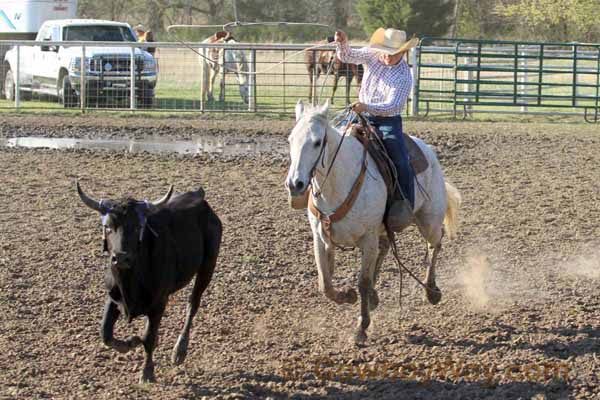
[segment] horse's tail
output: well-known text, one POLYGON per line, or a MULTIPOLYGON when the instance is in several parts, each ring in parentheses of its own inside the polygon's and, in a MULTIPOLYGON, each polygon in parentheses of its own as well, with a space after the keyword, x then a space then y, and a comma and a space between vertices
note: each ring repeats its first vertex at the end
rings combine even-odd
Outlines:
POLYGON ((454 186, 447 182, 445 182, 446 193, 447 201, 447 207, 445 216, 444 221, 444 226, 449 238, 451 240, 457 237, 458 223, 458 215, 460 206, 462 201, 461 196, 459 192, 454 186))

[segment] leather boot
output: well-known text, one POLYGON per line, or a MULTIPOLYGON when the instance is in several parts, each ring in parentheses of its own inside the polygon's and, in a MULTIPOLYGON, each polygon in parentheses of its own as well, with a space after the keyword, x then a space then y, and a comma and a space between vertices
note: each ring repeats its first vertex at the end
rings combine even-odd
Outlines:
POLYGON ((387 215, 387 224, 393 232, 400 232, 412 224, 414 220, 413 212, 409 200, 404 198, 400 192, 401 191, 397 188, 392 199, 392 203, 387 215))

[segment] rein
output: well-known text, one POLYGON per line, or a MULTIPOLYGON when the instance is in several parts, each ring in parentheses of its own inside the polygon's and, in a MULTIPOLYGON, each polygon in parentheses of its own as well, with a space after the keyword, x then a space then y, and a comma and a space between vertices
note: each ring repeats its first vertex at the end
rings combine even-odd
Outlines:
POLYGON ((392 250, 392 252, 398 266, 398 270, 400 274, 399 306, 400 310, 402 307, 402 302, 403 280, 403 270, 409 274, 415 281, 427 291, 431 293, 440 293, 440 290, 431 288, 426 285, 407 267, 401 262, 400 257, 398 253, 398 249, 395 240, 395 236, 394 232, 390 229, 388 225, 384 223, 386 231, 392 250))
MULTIPOLYGON (((353 118, 349 118, 343 132, 342 137, 334 153, 334 155, 329 165, 323 182, 320 187, 324 186, 329 176, 332 169, 334 163, 340 150, 349 128, 352 123, 353 118)), ((316 197, 320 197, 322 191, 318 190, 312 194, 316 197)), ((321 152, 324 149, 327 136, 325 136, 321 152)), ((349 107, 346 116, 351 115, 351 110, 349 107)), ((316 163, 314 168, 313 166, 313 173, 316 166, 316 163)), ((315 177, 311 176, 311 179, 315 177)), ((365 149, 366 151, 366 146, 365 149)))
MULTIPOLYGON (((367 169, 367 147, 363 144, 363 155, 360 172, 353 185, 348 195, 339 207, 334 210, 331 214, 327 214, 318 209, 314 203, 314 198, 321 196, 321 190, 313 191, 308 197, 308 208, 313 215, 318 218, 322 225, 325 234, 330 242, 339 247, 333 240, 332 235, 332 223, 339 221, 345 217, 354 204, 362 187, 365 177, 367 169)), ((350 118, 344 129, 344 132, 326 172, 324 180, 320 187, 324 186, 329 176, 349 127, 353 120, 350 118)), ((325 135, 320 154, 315 163, 311 172, 311 180, 314 179, 314 172, 319 161, 323 155, 326 142, 327 135, 325 135)))
MULTIPOLYGON (((240 74, 251 75, 259 75, 264 74, 269 71, 285 63, 287 60, 292 58, 307 51, 319 49, 330 46, 329 44, 320 44, 318 45, 310 46, 299 51, 291 53, 291 54, 283 58, 282 61, 277 62, 261 71, 254 71, 240 72, 240 74)), ((214 61, 197 50, 190 44, 180 39, 174 34, 168 31, 166 32, 177 42, 190 50, 195 53, 200 57, 204 59, 208 62, 214 62, 214 61)))

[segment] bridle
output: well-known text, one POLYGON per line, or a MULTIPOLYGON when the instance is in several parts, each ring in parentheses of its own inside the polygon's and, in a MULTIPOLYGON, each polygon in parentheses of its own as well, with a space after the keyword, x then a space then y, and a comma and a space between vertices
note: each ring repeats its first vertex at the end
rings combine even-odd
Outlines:
POLYGON ((327 134, 325 134, 321 144, 321 146, 319 154, 314 163, 309 173, 309 179, 311 183, 311 186, 315 186, 312 184, 319 162, 320 161, 323 168, 325 167, 325 148, 327 144, 327 134))
MULTIPOLYGON (((348 121, 345 126, 343 132, 342 137, 340 140, 325 174, 324 180, 320 187, 324 186, 329 176, 338 154, 340 150, 349 128, 352 123, 353 118, 348 118, 348 121)), ((322 156, 322 162, 323 168, 325 168, 324 161, 324 150, 327 140, 327 133, 326 133, 323 140, 320 156, 317 159, 309 176, 310 176, 311 184, 314 178, 314 173, 319 160, 322 156)), ((347 118, 351 115, 352 111, 349 106, 344 112, 341 119, 347 118)), ((321 193, 320 189, 312 192, 315 197, 320 197, 321 193)), ((313 188, 316 186, 312 184, 313 188)))
MULTIPOLYGON (((332 223, 336 222, 344 218, 350 210, 354 204, 362 187, 365 177, 367 169, 367 148, 364 144, 363 156, 361 164, 361 170, 345 200, 332 213, 327 214, 320 210, 314 203, 314 199, 321 196, 321 188, 323 188, 329 176, 349 127, 352 122, 352 118, 349 118, 339 143, 333 156, 330 162, 324 179, 320 186, 319 190, 311 191, 308 197, 308 208, 313 215, 319 219, 326 237, 334 246, 341 247, 333 241, 331 227, 332 223)), ((327 133, 325 134, 320 153, 315 162, 310 173, 311 185, 314 189, 313 181, 316 168, 321 159, 324 165, 324 151, 326 144, 327 133)))

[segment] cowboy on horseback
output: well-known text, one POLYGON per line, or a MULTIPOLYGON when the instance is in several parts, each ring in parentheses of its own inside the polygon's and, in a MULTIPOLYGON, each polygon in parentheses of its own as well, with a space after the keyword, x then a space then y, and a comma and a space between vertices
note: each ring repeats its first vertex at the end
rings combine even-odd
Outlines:
POLYGON ((400 30, 379 28, 373 34, 370 39, 370 46, 359 49, 353 49, 349 47, 346 34, 342 31, 336 31, 334 38, 337 46, 336 55, 340 61, 355 64, 364 64, 365 70, 359 94, 359 101, 353 104, 352 109, 357 113, 362 113, 367 119, 370 124, 381 132, 385 148, 392 160, 397 171, 399 187, 393 194, 393 202, 389 213, 390 217, 405 214, 406 202, 410 205, 410 210, 414 209, 414 177, 410 166, 408 153, 403 138, 401 112, 406 103, 412 87, 411 71, 405 59, 406 53, 418 44, 418 39, 414 38, 407 41, 405 32, 400 30))

